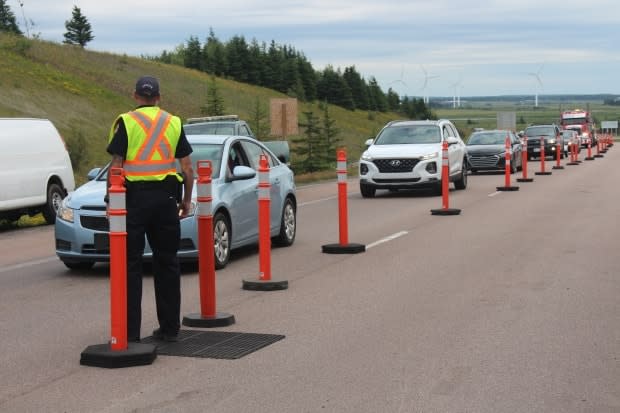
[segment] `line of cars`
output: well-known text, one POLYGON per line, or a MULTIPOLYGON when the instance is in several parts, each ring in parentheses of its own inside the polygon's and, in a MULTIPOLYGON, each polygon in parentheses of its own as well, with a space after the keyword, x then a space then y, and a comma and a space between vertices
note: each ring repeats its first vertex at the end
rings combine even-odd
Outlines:
POLYGON ((522 169, 524 138, 527 138, 527 159, 540 158, 542 144, 546 155, 555 157, 559 146, 561 159, 569 155, 571 145, 577 145, 580 149, 583 144, 574 130, 561 130, 555 124, 531 125, 519 134, 509 130, 475 130, 464 144, 456 128, 448 119, 418 121, 402 120, 389 122, 375 137, 366 141, 366 149, 361 156, 358 169, 360 191, 363 198, 373 198, 378 190, 388 190, 392 192, 407 189, 430 189, 435 195, 441 195, 442 163, 442 144, 448 142, 449 178, 457 189, 466 189, 468 172, 475 173, 481 171, 506 170, 506 139, 509 140, 511 155, 510 169, 512 173, 522 169))
MULTIPOLYGON (((274 142, 272 151, 268 142, 260 142, 251 135, 244 136, 232 134, 193 134, 208 131, 189 127, 187 131, 187 137, 194 151, 191 156, 195 171, 197 160, 210 160, 212 165, 212 208, 215 251, 215 266, 219 269, 227 265, 233 249, 258 243, 258 160, 261 155, 266 155, 270 166, 271 228, 272 241, 277 245, 288 246, 293 245, 296 235, 296 215, 297 207, 296 190, 293 171, 287 166, 288 148, 282 148, 282 141, 274 142)), ((67 196, 59 207, 55 227, 56 256, 70 269, 89 269, 96 263, 109 261, 109 228, 104 200, 106 189, 107 166, 91 170, 88 175, 89 181, 67 196)), ((198 221, 196 213, 196 186, 194 186, 192 214, 181 220, 181 238, 178 256, 181 261, 196 261, 198 256, 198 221)), ((218 119, 213 122, 225 122, 229 125, 217 125, 224 131, 224 126, 233 127, 236 119, 218 119)), ((153 256, 147 240, 144 256, 148 260, 153 256)), ((212 121, 208 119, 202 119, 204 123, 212 121)))

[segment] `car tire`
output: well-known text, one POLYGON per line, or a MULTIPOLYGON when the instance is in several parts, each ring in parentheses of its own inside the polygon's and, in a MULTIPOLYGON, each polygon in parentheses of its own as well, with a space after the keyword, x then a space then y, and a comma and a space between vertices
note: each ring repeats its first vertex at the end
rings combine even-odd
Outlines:
POLYGON ((467 185, 467 172, 466 163, 464 160, 462 164, 462 169, 460 177, 456 180, 454 181, 455 187, 458 190, 462 190, 466 189, 467 185))
POLYGON ((363 198, 372 198, 374 197, 377 189, 369 185, 364 184, 360 184, 360 191, 363 198))
POLYGON ((78 262, 72 261, 63 261, 63 263, 68 269, 73 270, 87 270, 91 269, 94 265, 95 263, 91 261, 82 261, 78 262))
POLYGON ((64 191, 62 190, 61 186, 55 183, 51 183, 47 189, 47 194, 46 203, 42 209, 42 213, 46 222, 49 224, 54 224, 55 222, 57 211, 65 195, 64 191))
POLYGON ((280 231, 278 235, 274 240, 275 245, 286 247, 291 246, 294 242, 296 234, 296 211, 293 202, 290 198, 287 198, 283 207, 280 226, 280 231))
POLYGON ((223 269, 227 264, 230 258, 231 248, 231 239, 230 224, 226 215, 221 212, 217 212, 213 219, 214 256, 215 269, 223 269))

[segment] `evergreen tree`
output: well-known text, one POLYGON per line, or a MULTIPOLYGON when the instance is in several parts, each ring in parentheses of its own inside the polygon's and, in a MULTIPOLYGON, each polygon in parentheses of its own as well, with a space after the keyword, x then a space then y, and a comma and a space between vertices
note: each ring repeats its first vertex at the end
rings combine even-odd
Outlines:
POLYGON ((268 136, 270 131, 269 118, 267 107, 261 103, 259 98, 257 97, 253 106, 250 112, 250 117, 249 121, 250 127, 258 140, 262 140, 268 136))
POLYGON ((302 112, 305 117, 305 122, 300 123, 304 131, 303 135, 299 138, 293 140, 294 145, 293 152, 300 161, 295 163, 296 169, 296 173, 311 173, 321 170, 321 132, 318 119, 313 111, 302 112))
POLYGON ((388 90, 387 96, 386 97, 388 110, 390 111, 397 112, 400 110, 400 98, 398 94, 390 87, 388 90))
POLYGON ((227 69, 227 64, 225 48, 221 41, 216 37, 212 29, 210 29, 208 38, 204 45, 203 56, 205 62, 203 66, 208 73, 217 76, 225 76, 227 69))
POLYGON ((332 66, 328 65, 321 74, 317 83, 317 98, 353 111, 355 107, 351 90, 339 71, 334 70, 332 66))
POLYGON ((380 88, 375 78, 371 77, 368 85, 369 91, 369 100, 370 110, 381 112, 386 112, 388 108, 387 104, 387 100, 384 92, 380 88))
POLYGON ((185 67, 194 69, 201 70, 203 65, 202 49, 198 38, 191 35, 188 41, 184 52, 183 59, 185 67))
POLYGON ((0 33, 4 32, 19 35, 23 35, 22 31, 18 27, 14 13, 11 11, 10 7, 5 0, 0 0, 0 33))
POLYGON ((363 110, 367 110, 369 106, 368 88, 365 81, 361 76, 356 70, 354 66, 345 68, 343 77, 347 84, 351 90, 352 95, 356 108, 363 110))
POLYGON ((72 12, 72 20, 64 22, 67 30, 64 34, 64 43, 76 45, 83 47, 89 42, 94 39, 92 32, 91 26, 86 17, 81 12, 80 8, 74 5, 72 12))
POLYGON ((207 88, 207 100, 206 104, 202 109, 202 113, 207 116, 219 116, 224 115, 225 112, 223 99, 220 94, 217 85, 215 77, 213 74, 210 78, 210 81, 207 88))
POLYGON ((225 46, 226 55, 228 63, 226 75, 237 81, 243 82, 247 82, 247 66, 249 58, 249 52, 247 43, 243 36, 234 36, 225 46))
POLYGON ((323 168, 329 168, 335 164, 337 150, 341 143, 341 139, 339 138, 340 130, 336 128, 334 119, 330 117, 328 105, 324 103, 323 108, 323 116, 321 132, 323 144, 324 150, 322 154, 323 161, 322 164, 323 168))

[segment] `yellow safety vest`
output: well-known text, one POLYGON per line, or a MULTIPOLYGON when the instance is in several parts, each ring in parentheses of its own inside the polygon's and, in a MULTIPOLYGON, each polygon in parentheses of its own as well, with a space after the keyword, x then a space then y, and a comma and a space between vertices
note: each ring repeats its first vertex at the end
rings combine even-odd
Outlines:
MULTIPOLYGON (((181 131, 181 123, 180 118, 176 117, 157 107, 142 107, 133 111, 120 115, 114 125, 122 118, 127 132, 128 144, 126 157, 123 163, 126 179, 130 181, 162 181, 169 175, 175 175, 180 183, 183 179, 177 172, 175 154, 181 131)), ((111 140, 115 130, 111 130, 109 139, 111 140)))

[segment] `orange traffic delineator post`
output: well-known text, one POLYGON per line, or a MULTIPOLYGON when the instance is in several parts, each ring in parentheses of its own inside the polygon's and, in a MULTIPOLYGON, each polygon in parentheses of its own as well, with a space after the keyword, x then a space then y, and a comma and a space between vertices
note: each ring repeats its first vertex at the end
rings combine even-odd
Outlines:
POLYGON ((602 153, 602 147, 604 139, 599 139, 597 140, 596 149, 596 153, 594 156, 594 158, 603 158, 604 156, 602 153))
POLYGON ((212 198, 211 176, 212 172, 211 162, 207 160, 198 160, 197 165, 197 198, 198 206, 197 210, 198 230, 199 270, 200 313, 193 313, 183 317, 182 324, 186 326, 207 328, 228 326, 236 323, 233 315, 216 311, 216 280, 213 231, 212 198))
POLYGON ((552 173, 553 172, 547 171, 545 171, 545 144, 544 146, 545 138, 541 136, 540 141, 540 152, 541 166, 540 171, 535 172, 535 175, 551 175, 552 173))
POLYGON ((111 328, 111 337, 108 343, 89 346, 81 353, 80 364, 89 366, 109 368, 118 368, 152 364, 156 357, 156 346, 151 344, 128 342, 127 331, 127 262, 126 245, 127 241, 126 222, 126 193, 122 168, 111 168, 109 175, 110 179, 109 198, 110 282, 111 328))
POLYGON ((552 169, 559 170, 564 168, 561 164, 561 159, 563 150, 562 146, 559 141, 556 144, 556 165, 553 166, 552 169))
POLYGON ((570 152, 570 162, 567 163, 567 165, 575 166, 573 165, 579 165, 580 163, 578 160, 578 150, 579 150, 578 146, 578 142, 577 142, 573 140, 569 142, 570 152))
POLYGON ((338 190, 338 204, 339 226, 339 243, 322 245, 322 252, 332 254, 353 254, 365 252, 365 245, 356 243, 350 243, 348 239, 348 218, 347 185, 347 169, 346 154, 345 150, 337 150, 337 168, 338 190))
POLYGON ((435 215, 444 216, 459 215, 462 209, 449 208, 449 167, 448 146, 448 142, 444 140, 442 147, 442 172, 441 176, 442 200, 442 209, 432 209, 430 214, 435 215))
POLYGON ((517 178, 517 182, 533 182, 534 180, 533 178, 529 178, 527 173, 528 171, 527 167, 528 161, 527 140, 527 136, 523 138, 522 153, 522 176, 521 178, 517 178))
POLYGON ((258 173, 259 177, 258 190, 258 209, 259 243, 259 277, 255 280, 242 280, 242 288, 246 290, 269 291, 288 289, 288 280, 273 280, 271 276, 271 244, 270 221, 270 192, 271 188, 269 163, 266 155, 261 154, 259 160, 259 166, 258 173))
POLYGON ((511 162, 512 146, 511 142, 510 137, 507 136, 505 140, 505 185, 497 187, 497 191, 518 191, 520 187, 511 185, 511 162))
POLYGON ((590 136, 587 146, 587 155, 584 159, 587 161, 591 161, 596 159, 592 156, 592 152, 591 145, 592 139, 590 136))

